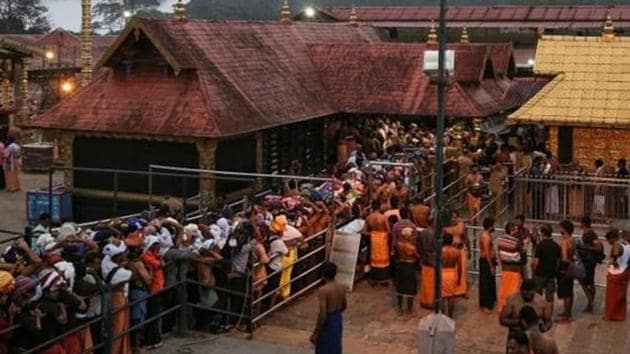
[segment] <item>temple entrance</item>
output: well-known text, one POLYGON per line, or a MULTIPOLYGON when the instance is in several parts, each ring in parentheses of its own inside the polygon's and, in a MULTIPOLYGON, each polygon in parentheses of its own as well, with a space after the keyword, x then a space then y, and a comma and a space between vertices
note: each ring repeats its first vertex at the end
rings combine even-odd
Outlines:
POLYGON ((558 128, 558 159, 561 164, 570 164, 573 160, 573 131, 572 127, 567 127, 563 126, 558 128))

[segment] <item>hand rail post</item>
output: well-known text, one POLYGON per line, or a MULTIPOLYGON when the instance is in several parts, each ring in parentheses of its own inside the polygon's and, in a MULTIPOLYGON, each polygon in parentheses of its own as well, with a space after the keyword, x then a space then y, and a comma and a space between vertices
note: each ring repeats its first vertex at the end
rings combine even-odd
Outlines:
POLYGON ((181 306, 180 310, 178 311, 178 315, 176 323, 176 328, 177 336, 182 337, 187 336, 188 326, 188 312, 189 314, 188 305, 188 300, 187 287, 188 283, 185 278, 183 279, 179 279, 180 283, 177 288, 177 292, 178 302, 181 306))
POLYGON ((102 319, 101 323, 102 343, 103 344, 102 351, 103 354, 111 354, 113 349, 113 341, 112 339, 114 335, 113 330, 113 314, 112 293, 111 289, 107 288, 101 295, 102 305, 102 319))
POLYGON ((113 184, 114 189, 113 194, 114 192, 113 199, 113 214, 112 214, 115 218, 118 214, 118 173, 115 171, 113 174, 113 184))

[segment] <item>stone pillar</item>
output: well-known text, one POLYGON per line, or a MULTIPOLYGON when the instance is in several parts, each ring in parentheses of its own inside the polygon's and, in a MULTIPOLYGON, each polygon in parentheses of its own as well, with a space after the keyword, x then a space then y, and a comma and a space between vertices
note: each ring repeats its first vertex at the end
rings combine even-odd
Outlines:
MULTIPOLYGON (((256 132, 256 173, 265 173, 264 168, 264 136, 263 132, 258 131, 260 132, 256 132)), ((263 178, 256 178, 256 190, 259 191, 262 189, 263 183, 263 178)))
POLYGON ((558 127, 556 126, 550 126, 548 131, 549 137, 549 145, 548 147, 553 156, 556 157, 558 156, 558 127))
POLYGON ((1 87, 2 89, 2 103, 3 107, 7 108, 11 106, 12 96, 12 90, 10 78, 10 72, 11 68, 8 60, 4 60, 2 63, 2 68, 3 72, 1 77, 2 83, 1 87))
POLYGON ((28 68, 25 62, 23 60, 20 64, 20 77, 18 83, 19 89, 18 106, 20 110, 19 116, 24 123, 29 117, 30 115, 30 110, 28 100, 28 68))
MULTIPOLYGON (((214 170, 216 166, 216 156, 215 158, 218 142, 214 139, 207 139, 203 140, 199 140, 196 144, 199 157, 199 169, 210 170, 214 170)), ((200 193, 206 193, 209 199, 214 199, 216 192, 216 179, 201 179, 199 185, 200 193)))
MULTIPOLYGON (((69 132, 58 132, 56 142, 57 140, 58 148, 59 160, 64 167, 73 167, 73 147, 75 135, 69 132)), ((74 173, 70 170, 64 170, 64 185, 67 190, 72 190, 73 186, 73 179, 74 173)))

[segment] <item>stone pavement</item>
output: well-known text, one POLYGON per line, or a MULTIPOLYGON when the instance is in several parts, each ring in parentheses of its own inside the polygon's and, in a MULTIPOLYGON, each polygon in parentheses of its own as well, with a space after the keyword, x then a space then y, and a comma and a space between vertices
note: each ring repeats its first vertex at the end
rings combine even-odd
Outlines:
POLYGON ((162 354, 250 354, 254 353, 259 354, 302 354, 311 353, 312 349, 308 347, 299 347, 248 340, 240 336, 230 335, 222 335, 218 336, 199 333, 195 332, 193 335, 185 338, 168 338, 165 342, 164 346, 157 350, 152 351, 149 353, 162 354))
MULTIPOLYGON (((346 353, 404 354, 417 353, 416 344, 416 330, 419 318, 427 315, 429 311, 420 309, 415 316, 399 316, 395 310, 393 290, 389 289, 374 289, 362 281, 349 296, 349 307, 344 316, 344 344, 346 353)), ((577 284, 575 288, 576 300, 574 307, 575 320, 567 324, 555 324, 550 333, 557 342, 561 353, 583 354, 613 354, 630 353, 630 319, 624 323, 605 322, 601 319, 603 312, 603 294, 600 290, 596 301, 598 305, 595 314, 583 314, 585 299, 577 284)), ((497 313, 487 315, 477 311, 477 289, 473 287, 469 299, 461 299, 456 306, 455 318, 456 322, 456 342, 457 353, 466 354, 495 354, 504 353, 507 330, 499 325, 497 313)), ((312 294, 290 305, 263 322, 263 326, 256 331, 255 336, 257 341, 305 346, 317 314, 317 297, 312 294)), ((555 303, 556 312, 560 311, 560 302, 555 303)))
MULTIPOLYGON (((0 229, 2 229, 19 232, 23 232, 28 223, 26 218, 26 191, 42 188, 47 188, 48 184, 48 174, 21 173, 20 179, 22 187, 21 191, 13 193, 8 193, 4 190, 0 190, 0 229)), ((59 173, 54 176, 54 183, 62 183, 62 174, 59 173)), ((0 240, 7 235, 0 234, 0 240)))

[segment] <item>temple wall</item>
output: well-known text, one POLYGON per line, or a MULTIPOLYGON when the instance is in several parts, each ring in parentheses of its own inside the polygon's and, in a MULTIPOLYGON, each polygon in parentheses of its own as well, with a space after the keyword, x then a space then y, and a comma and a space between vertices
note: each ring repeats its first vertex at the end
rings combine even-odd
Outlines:
MULTIPOLYGON (((610 166, 615 166, 618 159, 623 158, 630 159, 630 130, 626 129, 579 127, 573 128, 573 152, 574 158, 579 164, 587 167, 593 169, 594 161, 599 158, 604 160, 605 165, 610 166)), ((558 135, 550 134, 551 137, 558 135)))

